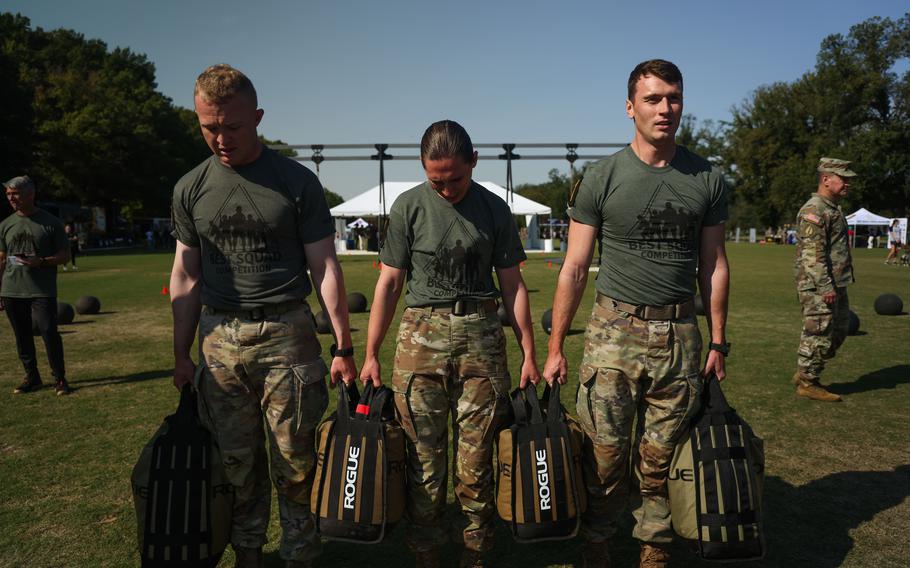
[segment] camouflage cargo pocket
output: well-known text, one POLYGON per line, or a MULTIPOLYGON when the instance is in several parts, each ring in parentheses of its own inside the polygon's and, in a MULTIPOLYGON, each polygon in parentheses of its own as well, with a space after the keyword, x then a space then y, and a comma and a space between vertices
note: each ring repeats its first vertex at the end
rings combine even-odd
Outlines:
POLYGON ((808 315, 804 317, 803 328, 806 334, 811 335, 827 335, 833 320, 833 315, 829 313, 827 314, 808 315))
POLYGON ((679 436, 688 425, 690 420, 699 409, 703 382, 700 373, 695 373, 685 377, 687 392, 686 405, 677 412, 672 415, 674 420, 667 441, 668 444, 675 444, 679 436))
POLYGON ((596 430, 594 422, 594 391, 598 372, 598 368, 586 364, 582 364, 579 377, 579 383, 576 395, 576 412, 578 416, 578 420, 586 434, 593 439, 596 435, 596 430))
POLYGON ((295 393, 295 431, 315 429, 328 407, 328 393, 325 379, 328 373, 327 365, 321 357, 316 360, 301 364, 291 366, 294 379, 293 386, 295 393))
POLYGON ((492 411, 490 420, 484 429, 482 439, 484 443, 491 443, 498 432, 507 425, 509 418, 511 405, 509 397, 509 390, 511 386, 511 379, 508 373, 501 375, 495 375, 490 377, 491 384, 493 389, 494 398, 492 411))

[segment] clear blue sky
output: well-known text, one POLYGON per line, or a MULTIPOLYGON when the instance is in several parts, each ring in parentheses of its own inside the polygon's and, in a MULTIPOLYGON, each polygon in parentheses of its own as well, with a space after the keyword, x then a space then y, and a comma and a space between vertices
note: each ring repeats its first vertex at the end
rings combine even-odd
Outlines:
MULTIPOLYGON (((464 124, 475 143, 530 142, 628 142, 633 128, 624 113, 625 85, 630 69, 641 60, 660 56, 678 64, 685 77, 685 111, 700 119, 728 120, 731 107, 742 102, 758 85, 795 79, 813 67, 821 39, 832 33, 847 33, 851 25, 873 16, 897 18, 908 10, 907 2, 876 0, 730 2, 712 1, 678 2, 538 1, 314 1, 80 0, 0 0, 0 10, 21 13, 31 19, 33 27, 74 29, 88 37, 145 54, 156 65, 159 89, 177 104, 192 109, 192 85, 199 72, 211 63, 227 62, 246 72, 256 85, 265 114, 260 133, 292 143, 417 143, 429 123, 447 117, 464 124)), ((323 184, 348 198, 378 183, 377 162, 324 162, 320 170, 323 184)), ((550 167, 567 171, 567 161, 517 161, 513 165, 515 183, 544 181, 550 167)), ((418 161, 389 162, 385 179, 400 181, 423 179, 418 161)), ((505 162, 480 161, 474 179, 505 183, 505 162)))

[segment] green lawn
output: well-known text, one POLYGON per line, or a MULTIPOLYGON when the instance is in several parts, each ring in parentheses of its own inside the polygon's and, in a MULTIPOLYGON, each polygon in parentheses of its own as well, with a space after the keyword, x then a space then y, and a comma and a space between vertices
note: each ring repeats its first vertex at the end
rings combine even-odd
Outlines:
MULTIPOLYGON (((823 404, 795 398, 791 384, 800 325, 799 309, 792 281, 793 247, 739 244, 729 246, 732 276, 728 338, 733 344, 725 387, 730 401, 765 440, 767 456, 765 528, 770 552, 761 566, 855 567, 893 567, 909 565, 903 546, 910 540, 910 414, 910 316, 884 317, 875 315, 872 303, 877 294, 894 291, 910 303, 910 268, 883 265, 884 251, 856 250, 857 284, 849 289, 852 307, 862 320, 861 335, 850 337, 824 376, 847 400, 840 404, 823 404)), ((170 303, 160 292, 168 279, 171 257, 163 253, 81 257, 79 273, 59 273, 60 299, 73 303, 78 296, 91 293, 102 300, 102 314, 78 317, 73 325, 62 326, 69 378, 76 392, 70 397, 55 397, 51 388, 27 395, 11 395, 22 374, 7 321, 0 324, 0 567, 63 567, 138 566, 129 474, 143 444, 176 405, 178 395, 171 384, 170 303)), ((571 566, 579 559, 578 541, 519 546, 502 530, 491 558, 491 566, 571 566)), ((383 566, 412 563, 398 528, 388 542, 374 547, 328 543, 321 566, 383 566)), ((555 255, 533 256, 523 273, 530 288, 540 364, 544 363, 546 338, 539 326, 540 315, 551 305, 558 265, 548 263, 555 255)), ((370 300, 377 274, 372 256, 343 258, 348 291, 362 291, 370 300)), ((566 344, 571 366, 580 362, 584 324, 593 300, 593 279, 566 344)), ((629 535, 628 524, 611 543, 616 566, 634 566, 638 547, 629 535)), ((363 353, 368 313, 351 316, 358 361, 363 353)), ((276 550, 277 517, 270 530, 267 566, 282 566, 276 550)), ((673 566, 705 566, 679 547, 673 566)), ((389 372, 394 345, 388 340, 383 352, 384 369, 389 372)), ((519 353, 510 335, 510 366, 517 370, 519 353)), ((39 339, 39 357, 45 381, 51 380, 39 339)), ((567 403, 574 397, 576 376, 563 394, 567 403)), ((452 566, 458 553, 453 544, 445 549, 452 566)))

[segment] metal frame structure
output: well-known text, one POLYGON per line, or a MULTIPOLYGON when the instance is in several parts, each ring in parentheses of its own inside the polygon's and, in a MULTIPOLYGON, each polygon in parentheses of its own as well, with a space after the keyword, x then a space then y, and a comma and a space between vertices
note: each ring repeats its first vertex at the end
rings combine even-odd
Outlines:
MULTIPOLYGON (((295 150, 310 149, 312 156, 293 156, 296 161, 309 161, 314 162, 318 175, 321 163, 328 161, 355 161, 370 160, 379 161, 379 176, 380 198, 383 205, 382 221, 387 218, 384 181, 384 161, 389 160, 419 160, 420 144, 381 143, 370 144, 271 144, 270 148, 276 150, 295 150), (328 150, 375 150, 376 154, 329 156, 322 154, 328 150), (414 150, 418 150, 417 155, 391 155, 385 150, 414 150)), ((530 160, 568 160, 570 167, 570 184, 574 185, 575 173, 574 164, 578 159, 595 160, 603 158, 607 154, 578 155, 578 149, 611 148, 624 148, 628 143, 501 143, 483 143, 474 145, 474 149, 502 149, 504 153, 485 155, 478 151, 478 160, 506 160, 506 202, 513 203, 512 161, 521 159, 530 160), (519 146, 523 149, 542 149, 565 148, 567 154, 530 154, 520 155, 514 152, 519 146)), ((380 241, 384 240, 385 226, 380 222, 380 241)))

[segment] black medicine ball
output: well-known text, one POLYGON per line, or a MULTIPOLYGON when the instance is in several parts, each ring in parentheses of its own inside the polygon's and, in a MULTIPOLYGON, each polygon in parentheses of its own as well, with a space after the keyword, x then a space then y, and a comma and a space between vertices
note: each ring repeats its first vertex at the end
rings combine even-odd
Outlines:
POLYGON ((547 309, 543 314, 541 320, 541 324, 543 329, 545 333, 549 335, 551 333, 552 325, 552 309, 547 309))
POLYGON ((367 299, 365 295, 358 292, 347 294, 347 299, 348 311, 351 313, 361 313, 367 311, 367 299))
POLYGON ((79 297, 75 303, 75 309, 78 314, 97 314, 100 312, 101 306, 100 300, 96 297, 88 295, 79 297))
POLYGON ((860 320, 857 314, 851 310, 849 312, 848 335, 856 335, 859 330, 860 326, 860 320))
POLYGON ((886 293, 877 297, 874 303, 875 312, 880 315, 898 315, 902 313, 903 309, 903 303, 900 297, 895 294, 890 293, 886 293))
POLYGON ((75 316, 75 312, 73 306, 64 302, 57 302, 57 319, 58 323, 63 325, 72 323, 75 316))

